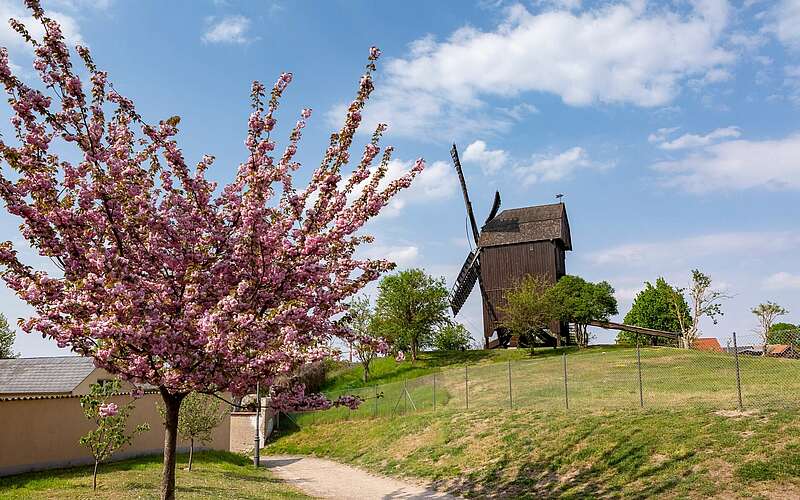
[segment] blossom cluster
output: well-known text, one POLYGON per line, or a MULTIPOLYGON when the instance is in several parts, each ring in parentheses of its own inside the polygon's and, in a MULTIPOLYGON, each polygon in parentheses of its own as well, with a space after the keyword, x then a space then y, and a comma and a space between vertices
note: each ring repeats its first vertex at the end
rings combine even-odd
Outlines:
POLYGON ((252 83, 252 107, 244 144, 248 155, 229 184, 221 187, 205 178, 215 159, 207 154, 191 168, 176 139, 180 117, 172 117, 151 125, 137 112, 134 102, 114 89, 107 73, 97 68, 87 47, 76 47, 89 79, 83 80, 76 71, 59 24, 44 14, 37 0, 25 0, 36 22, 43 24, 43 38, 37 41, 20 21, 12 21, 12 26, 34 49, 33 66, 42 84, 36 89, 13 74, 6 49, 0 49, 0 80, 7 93, 14 135, 0 139, 0 156, 12 171, 0 174, 0 194, 9 212, 22 219, 21 232, 29 245, 61 267, 60 276, 22 264, 11 242, 0 243, 0 263, 4 280, 36 312, 20 326, 27 332, 35 331, 80 354, 94 357, 96 365, 137 384, 148 383, 172 393, 229 391, 240 396, 259 381, 267 385, 296 366, 329 356, 331 338, 348 334, 334 319, 345 310, 345 301, 394 265, 385 260, 356 258, 357 247, 373 239, 359 230, 425 167, 420 158, 407 175, 382 186, 393 151, 378 144, 387 126, 380 124, 352 168, 349 155, 364 106, 373 89, 373 76, 380 51, 372 47, 356 96, 347 109, 344 126, 331 136, 323 158, 305 187, 294 186, 293 174, 302 167, 295 159, 302 134, 313 111, 304 108, 290 130, 287 144, 280 150, 273 138, 280 99, 292 81, 292 73, 282 73, 269 91, 259 82, 252 83), (78 149, 79 157, 60 155, 67 148, 78 149), (344 181, 343 169, 352 169, 344 181))
POLYGON ((98 415, 102 418, 112 417, 117 415, 119 410, 118 406, 113 402, 111 403, 103 404, 99 407, 98 411, 98 415))

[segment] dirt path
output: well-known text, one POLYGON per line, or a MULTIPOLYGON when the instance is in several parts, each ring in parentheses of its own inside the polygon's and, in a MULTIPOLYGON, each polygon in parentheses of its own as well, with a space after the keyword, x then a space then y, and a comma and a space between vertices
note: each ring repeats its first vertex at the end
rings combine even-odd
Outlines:
POLYGON ((262 460, 266 467, 280 478, 296 486, 308 494, 315 497, 340 500, 419 499, 432 499, 455 500, 455 497, 428 489, 424 487, 389 478, 373 475, 356 468, 319 458, 296 456, 269 456, 262 460))

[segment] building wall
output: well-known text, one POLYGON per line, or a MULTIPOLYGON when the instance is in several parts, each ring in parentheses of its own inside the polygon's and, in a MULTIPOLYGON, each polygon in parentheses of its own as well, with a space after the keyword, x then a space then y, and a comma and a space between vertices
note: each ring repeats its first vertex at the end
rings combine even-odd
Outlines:
MULTIPOLYGON (((256 412, 235 412, 230 415, 230 435, 229 450, 234 452, 251 454, 253 451, 255 442, 256 416, 256 412)), ((274 426, 273 414, 270 410, 262 411, 259 421, 259 439, 262 448, 273 430, 274 426)))
MULTIPOLYGON (((79 444, 79 438, 93 428, 95 424, 84 416, 78 396, 34 399, 0 400, 0 476, 30 471, 94 463, 89 450, 79 444)), ((115 460, 141 455, 162 453, 164 440, 162 420, 156 406, 161 400, 159 394, 147 394, 137 401, 127 423, 132 428, 142 423, 149 423, 152 429, 138 435, 130 446, 125 447, 111 458, 115 460)), ((230 440, 230 418, 226 417, 213 433, 213 440, 206 448, 228 451, 230 440)), ((132 399, 128 394, 111 398, 118 405, 126 404, 132 399)), ((179 439, 179 450, 188 451, 188 443, 179 439)))

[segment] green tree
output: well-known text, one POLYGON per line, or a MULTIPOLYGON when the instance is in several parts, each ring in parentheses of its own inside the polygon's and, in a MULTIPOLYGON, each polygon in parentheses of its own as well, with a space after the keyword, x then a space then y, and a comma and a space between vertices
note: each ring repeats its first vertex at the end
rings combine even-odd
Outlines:
POLYGON ((0 312, 0 359, 7 358, 14 358, 19 355, 13 351, 13 344, 15 340, 15 331, 10 326, 5 316, 0 312))
POLYGON ((557 317, 560 321, 575 323, 577 341, 580 346, 587 346, 589 340, 587 330, 588 324, 592 321, 607 321, 613 315, 618 313, 617 304, 613 287, 608 283, 604 281, 597 283, 589 282, 579 277, 567 275, 563 277, 548 291, 557 317))
POLYGON ((93 490, 97 489, 97 474, 99 464, 111 457, 114 453, 122 447, 130 444, 136 435, 150 429, 149 423, 141 424, 134 429, 130 433, 126 432, 127 419, 134 406, 133 400, 124 406, 119 406, 115 403, 109 401, 111 397, 120 394, 120 382, 116 379, 92 385, 89 393, 80 398, 80 404, 86 417, 95 422, 96 428, 90 431, 79 439, 80 444, 89 448, 94 458, 93 483, 93 490))
POLYGON ((392 343, 394 350, 410 349, 412 362, 416 360, 420 350, 430 345, 436 328, 448 321, 448 292, 443 278, 437 279, 430 276, 420 269, 410 269, 384 277, 379 284, 379 294, 376 305, 376 316, 375 323, 377 332, 392 343))
POLYGON ((465 350, 469 348, 472 338, 470 333, 462 324, 454 322, 447 322, 435 331, 432 344, 434 348, 438 350, 465 350))
MULTIPOLYGON (((190 448, 188 466, 188 470, 192 470, 195 441, 205 445, 213 440, 212 431, 220 424, 227 414, 227 410, 222 406, 221 401, 213 396, 196 392, 192 392, 187 395, 183 401, 179 411, 178 432, 182 439, 190 441, 190 448)), ((158 404, 158 409, 162 416, 166 416, 164 408, 158 404)))
POLYGON ((756 306, 750 310, 758 318, 759 326, 757 333, 761 336, 763 343, 763 355, 767 355, 767 345, 769 342, 769 333, 772 329, 775 320, 780 316, 788 314, 788 310, 776 303, 769 301, 756 306))
MULTIPOLYGON (((673 332, 682 332, 681 324, 688 324, 691 320, 691 314, 687 303, 678 290, 667 283, 663 278, 659 277, 654 284, 645 282, 645 288, 637 294, 630 310, 626 315, 623 321, 624 324, 673 332)), ((615 342, 625 344, 666 342, 666 340, 630 332, 620 331, 615 342)))
MULTIPOLYGON (((552 301, 553 297, 549 292, 553 285, 541 276, 528 275, 514 288, 505 294, 506 304, 498 307, 502 313, 501 326, 519 339, 520 344, 535 344, 534 339, 544 337, 544 332, 554 320, 558 319, 557 314, 552 301)), ((556 335, 557 345, 560 345, 560 336, 556 335)))
POLYGON ((370 375, 370 367, 371 363, 378 355, 380 351, 379 347, 379 343, 376 343, 373 333, 376 328, 375 321, 375 315, 371 307, 369 298, 364 296, 353 299, 348 305, 348 311, 342 321, 343 325, 351 331, 352 339, 349 343, 352 352, 355 352, 356 356, 361 364, 363 369, 362 378, 363 382, 368 382, 370 375))
POLYGON ((769 344, 787 344, 795 346, 795 347, 800 346, 800 326, 784 322, 778 322, 773 325, 769 331, 767 342, 769 344))

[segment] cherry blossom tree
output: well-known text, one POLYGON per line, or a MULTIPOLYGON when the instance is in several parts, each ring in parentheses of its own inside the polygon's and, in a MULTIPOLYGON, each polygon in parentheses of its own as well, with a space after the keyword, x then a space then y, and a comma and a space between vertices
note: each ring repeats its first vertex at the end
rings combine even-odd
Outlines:
MULTIPOLYGON (((358 258, 357 248, 373 239, 359 230, 425 167, 420 158, 407 175, 383 184, 393 149, 378 147, 386 126, 379 125, 349 173, 350 151, 363 107, 373 89, 373 74, 380 50, 372 48, 355 98, 348 108, 342 129, 332 135, 324 156, 305 187, 294 186, 295 173, 302 167, 294 158, 311 110, 304 109, 290 131, 287 145, 279 151, 273 138, 279 101, 293 77, 283 72, 269 91, 259 82, 252 83, 252 106, 245 143, 247 156, 230 183, 220 188, 205 177, 215 159, 207 154, 191 168, 176 140, 180 119, 176 116, 151 125, 138 113, 132 100, 118 92, 84 47, 75 47, 84 68, 76 70, 59 24, 47 16, 37 0, 25 2, 43 28, 43 38, 35 39, 21 22, 11 19, 11 25, 34 49, 33 66, 41 82, 32 86, 13 74, 6 49, 0 49, 0 79, 7 93, 14 136, 0 139, 0 155, 5 163, 0 180, 0 195, 10 213, 21 218, 21 233, 30 246, 59 266, 61 273, 52 273, 21 263, 10 241, 0 244, 0 262, 5 283, 36 311, 20 324, 23 331, 38 333, 95 360, 96 365, 134 383, 157 385, 165 406, 165 436, 162 498, 174 498, 176 437, 180 404, 189 392, 245 394, 258 381, 266 385, 297 366, 329 356, 331 338, 353 335, 336 321, 349 298, 394 265, 387 261, 358 258)), ((277 406, 308 405, 300 390, 282 390, 272 397, 277 406)), ((311 401, 325 406, 325 399, 312 394, 311 401)), ((349 397, 343 404, 358 404, 349 397)))

